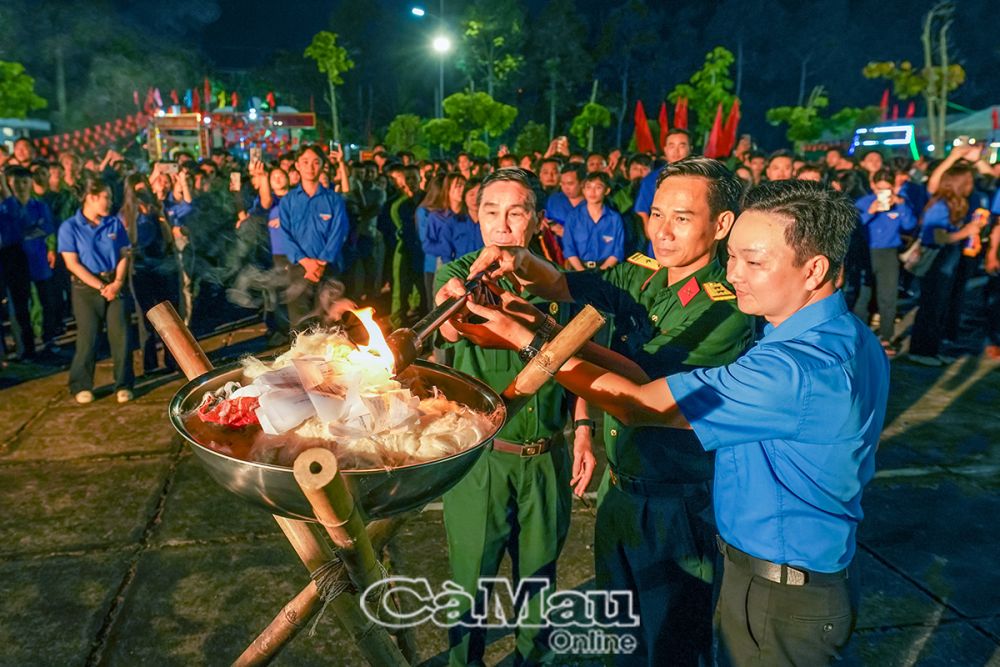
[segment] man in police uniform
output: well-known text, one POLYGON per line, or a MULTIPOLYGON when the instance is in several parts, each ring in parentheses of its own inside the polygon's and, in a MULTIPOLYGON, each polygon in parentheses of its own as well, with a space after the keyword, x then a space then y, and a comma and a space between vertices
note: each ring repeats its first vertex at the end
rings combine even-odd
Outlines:
MULTIPOLYGON (((511 589, 516 592, 519 579, 530 577, 551 579, 550 591, 555 589, 556 562, 567 537, 571 505, 571 462, 561 433, 568 413, 563 389, 549 382, 517 413, 512 416, 471 472, 444 496, 444 516, 453 581, 475 597, 479 578, 496 576, 505 551, 510 553, 514 578, 511 589)), ((541 187, 533 173, 517 168, 504 168, 485 178, 478 195, 479 223, 485 244, 525 247, 536 231, 541 187)), ((483 349, 470 343, 449 323, 439 330, 455 350, 454 368, 480 379, 496 389, 506 387, 526 362, 515 351, 483 349)), ((485 645, 485 629, 456 626, 449 629, 452 665, 482 664, 485 645)), ((435 277, 437 303, 465 292, 462 286, 479 250, 439 268, 435 277)), ((517 631, 516 663, 536 664, 550 657, 547 628, 520 627, 517 631)), ((594 469, 589 429, 584 426, 574 439, 574 484, 585 488, 594 469)), ((540 596, 529 598, 526 624, 540 624, 540 596)), ((535 300, 544 310, 562 319, 558 304, 535 300)), ((457 325, 465 332, 476 326, 466 323, 457 325)), ((505 289, 515 288, 509 281, 500 281, 505 289)))
MULTIPOLYGON (((741 182, 718 161, 695 155, 672 164, 663 170, 646 226, 656 259, 637 254, 606 272, 557 273, 518 249, 489 248, 470 269, 476 272, 496 259, 534 294, 560 301, 588 303, 615 316, 611 347, 638 364, 650 375, 660 376, 692 367, 716 366, 734 361, 752 341, 752 319, 739 312, 721 264, 715 259, 717 244, 729 234, 742 189, 741 182)), ((604 437, 609 467, 600 489, 595 538, 595 570, 598 589, 631 590, 641 625, 638 648, 634 654, 615 657, 621 664, 710 664, 712 585, 716 552, 710 493, 713 460, 690 431, 663 432, 652 428, 629 428, 610 415, 605 420, 604 437), (669 448, 650 447, 666 438, 672 442, 669 448)))
MULTIPOLYGON (((749 192, 728 244, 728 272, 741 312, 765 317, 764 337, 737 361, 721 367, 697 369, 650 382, 636 382, 629 377, 577 359, 570 360, 555 377, 565 387, 624 422, 694 430, 705 449, 716 454, 714 502, 725 571, 716 613, 722 665, 826 665, 835 661, 851 636, 857 612, 857 578, 849 570, 856 548, 862 490, 874 474, 874 459, 887 405, 889 365, 877 337, 849 311, 836 283, 858 215, 850 201, 833 191, 803 180, 765 183, 749 192)), ((499 311, 472 305, 469 310, 486 319, 484 328, 519 345, 535 333, 499 311)), ((641 445, 662 454, 676 444, 669 438, 641 445)))

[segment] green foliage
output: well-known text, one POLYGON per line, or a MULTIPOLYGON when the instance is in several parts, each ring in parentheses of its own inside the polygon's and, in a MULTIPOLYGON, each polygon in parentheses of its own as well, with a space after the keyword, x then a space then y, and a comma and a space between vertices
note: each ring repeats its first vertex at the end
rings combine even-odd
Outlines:
MULTIPOLYGON (((924 93, 929 89, 939 90, 941 79, 945 73, 945 68, 938 66, 915 69, 910 61, 903 61, 899 64, 889 61, 871 62, 863 68, 862 73, 867 79, 886 79, 893 83, 894 95, 902 99, 908 99, 924 93)), ((955 90, 964 83, 966 76, 964 68, 957 64, 952 64, 947 68, 948 86, 948 92, 955 90)))
POLYGON ((493 136, 500 135, 509 128, 516 118, 518 111, 515 107, 496 101, 486 93, 478 92, 476 93, 455 93, 444 99, 442 104, 445 116, 455 122, 462 131, 468 133, 487 134, 493 136))
POLYGON ((395 117, 388 127, 385 138, 386 145, 391 152, 410 151, 417 155, 419 149, 426 157, 427 150, 421 146, 424 144, 423 121, 419 116, 412 114, 400 114, 395 117))
POLYGON ((304 56, 315 61, 320 72, 325 73, 331 84, 336 85, 343 84, 342 74, 352 69, 355 64, 350 58, 346 49, 337 45, 337 35, 328 31, 321 31, 314 36, 311 43, 304 52, 304 56))
POLYGON ((825 128, 825 121, 820 115, 821 110, 828 106, 829 101, 822 87, 818 86, 813 90, 804 106, 786 106, 769 109, 766 113, 766 120, 772 125, 777 126, 783 124, 788 126, 786 136, 789 140, 797 143, 815 141, 821 137, 825 128))
POLYGON ((487 158, 490 156, 490 148, 488 144, 482 140, 470 138, 464 145, 464 150, 476 157, 487 158))
POLYGON ((461 129, 455 121, 449 118, 444 118, 440 119, 431 119, 425 122, 423 126, 423 133, 427 140, 432 145, 437 146, 443 151, 447 151, 449 148, 463 140, 464 134, 461 129))
POLYGON ((881 108, 877 106, 861 107, 845 107, 830 116, 827 122, 827 129, 834 134, 841 135, 860 127, 868 126, 878 122, 881 118, 881 108))
POLYGON ((34 79, 25 72, 23 65, 13 62, 0 61, 0 117, 17 118, 25 118, 30 111, 47 107, 47 101, 36 94, 34 89, 35 83, 34 79))
POLYGON ((477 81, 481 82, 489 94, 493 96, 495 84, 504 82, 523 65, 524 57, 520 52, 523 39, 524 14, 516 0, 475 0, 468 8, 462 24, 462 49, 457 66, 469 76, 470 88, 474 90, 477 81))
POLYGON ((611 111, 599 103, 588 102, 583 108, 580 113, 573 120, 570 129, 570 133, 577 139, 579 143, 586 146, 590 149, 589 135, 591 130, 598 127, 606 128, 610 126, 611 122, 611 111))
POLYGON ((536 152, 544 152, 549 144, 548 133, 548 129, 543 125, 534 121, 529 121, 522 128, 515 141, 514 148, 515 152, 520 155, 536 152))
POLYGON ((695 113, 695 135, 706 135, 711 129, 718 105, 722 103, 726 114, 736 98, 733 92, 734 84, 730 76, 730 69, 735 60, 733 54, 724 47, 717 47, 706 54, 705 62, 701 69, 693 74, 688 83, 677 85, 667 98, 673 102, 686 97, 689 101, 689 109, 695 113))

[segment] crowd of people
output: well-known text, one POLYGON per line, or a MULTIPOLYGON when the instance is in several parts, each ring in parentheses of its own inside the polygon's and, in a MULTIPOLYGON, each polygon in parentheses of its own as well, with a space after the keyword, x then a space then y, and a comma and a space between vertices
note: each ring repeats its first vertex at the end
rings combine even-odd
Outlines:
MULTIPOLYGON (((339 147, 306 146, 270 159, 252 152, 245 164, 223 150, 203 159, 179 151, 170 162, 145 163, 110 151, 100 159, 64 154, 55 162, 40 161, 26 138, 1 151, 0 268, 20 360, 59 356, 57 342, 71 314, 77 325, 69 388, 78 403, 93 402, 94 366, 102 330, 107 329, 118 402, 133 398, 132 350, 139 349, 146 373, 173 366, 142 313, 156 302, 169 299, 192 325, 224 292, 232 303, 260 311, 274 346, 312 325, 336 322, 353 303, 374 303, 393 328, 413 323, 441 300, 463 292, 467 276, 498 261, 493 295, 442 327, 438 345, 451 365, 500 388, 584 303, 608 314, 609 324, 557 378, 506 423, 487 454, 443 499, 453 580, 475 597, 480 577, 495 576, 505 552, 513 558, 515 577, 555 578, 555 565, 568 533, 571 492, 584 493, 596 468, 592 442, 600 413, 608 464, 600 487, 594 551, 597 588, 633 591, 635 612, 642 617, 636 652, 618 657, 625 664, 711 664, 714 571, 722 555, 719 638, 731 663, 824 664, 837 655, 853 632, 857 581, 849 576, 863 485, 870 479, 888 384, 888 360, 900 352, 898 297, 918 300, 907 355, 916 363, 941 366, 955 350, 969 278, 986 270, 986 356, 1000 360, 1000 224, 1000 168, 985 161, 974 143, 960 142, 944 160, 889 158, 874 149, 854 158, 833 147, 816 163, 782 150, 765 155, 745 136, 726 162, 693 155, 689 133, 671 129, 661 155, 573 152, 563 136, 538 153, 426 160, 374 146, 367 159, 347 159, 339 147), (822 405, 824 413, 789 420, 788 405, 822 405), (754 576, 766 580, 773 602, 752 586, 754 576), (811 442, 836 444, 821 455, 811 442)), ((517 653, 528 664, 551 654, 538 596, 527 596, 527 621, 517 630, 517 653)), ((449 630, 453 665, 482 661, 486 630, 462 623, 449 630)))

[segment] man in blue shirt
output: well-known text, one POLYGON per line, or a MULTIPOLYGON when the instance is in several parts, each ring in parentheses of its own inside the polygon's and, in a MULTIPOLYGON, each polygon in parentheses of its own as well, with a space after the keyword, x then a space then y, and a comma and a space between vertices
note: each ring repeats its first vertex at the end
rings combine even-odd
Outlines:
POLYGON ((307 146, 297 151, 296 168, 301 177, 301 183, 279 202, 279 233, 286 256, 292 267, 292 291, 301 290, 297 296, 288 302, 289 318, 294 329, 299 321, 317 307, 315 302, 320 292, 317 288, 323 280, 335 278, 342 270, 341 253, 349 228, 346 207, 342 196, 320 184, 319 177, 326 159, 321 149, 314 146, 307 146))
MULTIPOLYGON (((909 232, 915 229, 917 221, 908 202, 900 195, 895 186, 895 174, 890 170, 884 169, 875 173, 870 184, 874 193, 860 198, 856 203, 870 251, 870 258, 875 285, 879 316, 879 332, 882 344, 888 356, 895 356, 893 341, 895 334, 895 322, 899 275, 899 265, 898 254, 901 243, 900 232, 909 232)), ((868 322, 870 287, 863 285, 854 311, 864 323, 868 322)))
MULTIPOLYGON (((0 298, 7 290, 20 333, 22 357, 30 359, 36 355, 35 341, 30 314, 30 258, 25 243, 29 225, 29 217, 24 205, 14 193, 27 189, 27 196, 30 197, 31 180, 30 173, 25 167, 8 166, 0 180, 0 298)), ((0 327, 0 338, 4 332, 0 327)))
POLYGON ((564 227, 572 212, 584 203, 583 190, 583 185, 586 175, 585 167, 578 163, 568 163, 561 168, 560 179, 560 191, 555 192, 548 197, 544 206, 545 220, 550 229, 561 239, 564 233, 564 227))
POLYGON ((624 260, 624 224, 620 214, 605 204, 605 198, 610 191, 610 179, 605 172, 592 172, 586 177, 583 190, 585 205, 576 207, 566 221, 564 229, 563 248, 565 258, 570 267, 578 271, 598 268, 603 271, 624 260))
MULTIPOLYGON (((633 210, 641 217, 644 227, 648 220, 660 173, 666 165, 664 165, 649 173, 641 182, 633 210)), ((664 148, 664 154, 667 164, 675 163, 691 154, 690 134, 686 129, 675 128, 668 131, 664 148)))
MULTIPOLYGON (((564 387, 629 425, 654 424, 677 429, 693 429, 705 450, 716 452, 714 502, 725 571, 717 611, 721 665, 832 664, 851 636, 857 611, 857 578, 848 571, 856 549, 856 530, 862 517, 861 492, 874 473, 875 453, 884 420, 889 383, 888 362, 876 337, 850 312, 835 285, 858 214, 844 196, 807 181, 766 182, 748 193, 730 237, 728 272, 741 311, 766 318, 765 336, 739 360, 721 367, 698 369, 651 382, 623 359, 614 372, 573 358, 555 377, 564 387)), ((472 304, 469 310, 485 319, 485 326, 514 345, 529 343, 535 328, 496 310, 472 304)))

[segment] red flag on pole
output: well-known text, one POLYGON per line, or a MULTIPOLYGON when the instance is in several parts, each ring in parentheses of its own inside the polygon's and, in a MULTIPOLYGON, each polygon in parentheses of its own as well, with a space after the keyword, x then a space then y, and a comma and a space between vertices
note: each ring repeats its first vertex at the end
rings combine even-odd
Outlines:
POLYGON ((156 107, 161 108, 164 106, 161 94, 158 88, 154 88, 153 93, 156 107))
POLYGON ((170 98, 174 105, 179 105, 179 97, 177 92, 175 88, 170 91, 170 98))
POLYGON ((196 88, 192 92, 192 110, 196 112, 201 112, 201 101, 199 92, 196 88))
POLYGON ((640 152, 655 152, 656 148, 648 123, 646 114, 641 100, 637 100, 634 116, 636 149, 640 152))
POLYGON ((675 105, 674 120, 674 126, 679 129, 688 129, 688 102, 687 98, 680 98, 675 105))
POLYGON ((890 89, 886 88, 883 93, 880 104, 881 114, 882 120, 886 120, 888 118, 889 108, 889 103, 890 97, 889 90, 890 89))
POLYGON ((659 146, 661 150, 664 148, 666 141, 667 133, 669 129, 668 123, 667 110, 665 101, 661 101, 661 104, 658 117, 659 131, 659 146))
POLYGON ((269 109, 273 111, 276 110, 276 99, 273 91, 269 91, 266 96, 266 100, 269 106, 269 109))
POLYGON ((995 106, 992 111, 992 124, 993 130, 1000 130, 1000 112, 995 106))
POLYGON ((915 113, 915 103, 911 100, 908 105, 906 111, 905 118, 913 118, 915 113))
POLYGON ((721 151, 722 145, 725 141, 723 137, 723 109, 721 101, 717 107, 717 111, 709 137, 703 151, 705 157, 713 158, 724 157, 724 155, 721 151))
POLYGON ((723 133, 725 144, 722 148, 723 150, 723 155, 727 156, 732 152, 736 145, 736 140, 739 122, 741 117, 740 112, 740 102, 738 98, 734 100, 730 110, 725 125, 723 133))
POLYGON ((898 120, 899 116, 899 108, 898 103, 894 103, 892 106, 892 120, 898 120))
POLYGON ((236 92, 235 91, 231 93, 231 104, 233 111, 236 111, 238 104, 238 96, 236 92))
POLYGON ((206 108, 206 112, 211 110, 211 102, 212 98, 211 89, 211 85, 208 77, 205 77, 203 84, 203 98, 206 108))

